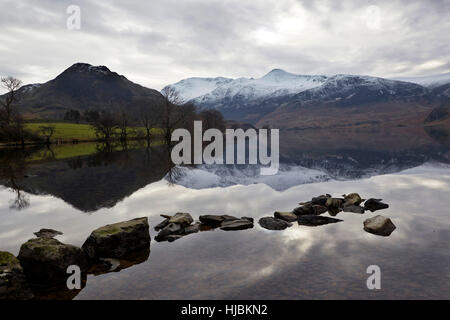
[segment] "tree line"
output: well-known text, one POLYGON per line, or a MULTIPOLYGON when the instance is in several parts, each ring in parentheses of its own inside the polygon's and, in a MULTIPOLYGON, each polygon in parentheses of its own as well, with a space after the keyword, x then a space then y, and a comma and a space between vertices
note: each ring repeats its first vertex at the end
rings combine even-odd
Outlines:
MULTIPOLYGON (((148 143, 155 139, 162 140, 168 147, 172 145, 171 137, 174 130, 178 128, 184 128, 192 131, 194 120, 203 120, 203 130, 214 128, 225 131, 225 121, 221 113, 215 110, 197 110, 196 105, 185 103, 173 88, 166 88, 162 92, 162 99, 156 100, 140 99, 123 106, 121 110, 83 110, 69 109, 64 116, 65 121, 76 123, 86 123, 92 125, 98 139, 107 143, 113 140, 119 140, 125 144, 130 138, 137 139, 146 139, 148 143)), ((23 145, 28 141, 42 140, 49 144, 55 131, 54 127, 50 125, 44 125, 40 127, 41 138, 34 133, 25 130, 25 120, 19 109, 19 96, 18 91, 21 86, 22 82, 14 77, 1 78, 1 86, 8 91, 0 101, 0 142, 19 142, 23 145)))

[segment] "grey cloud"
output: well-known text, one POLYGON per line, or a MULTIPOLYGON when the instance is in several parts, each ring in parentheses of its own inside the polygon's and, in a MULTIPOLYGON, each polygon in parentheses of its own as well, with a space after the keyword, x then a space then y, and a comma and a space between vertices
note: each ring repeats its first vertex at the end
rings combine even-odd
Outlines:
POLYGON ((316 74, 357 73, 391 77, 432 74, 449 71, 450 49, 448 38, 450 31, 450 0, 422 1, 388 0, 368 1, 306 1, 287 0, 275 1, 244 1, 188 0, 144 1, 118 0, 103 2, 88 0, 75 1, 82 11, 82 30, 70 31, 66 29, 66 7, 75 2, 70 0, 2 0, 0 4, 0 74, 20 77, 26 83, 47 81, 77 61, 106 65, 112 69, 143 85, 159 89, 165 85, 189 76, 260 76, 277 66, 291 72, 316 74), (371 30, 364 24, 364 11, 371 4, 381 8, 381 30, 371 30))

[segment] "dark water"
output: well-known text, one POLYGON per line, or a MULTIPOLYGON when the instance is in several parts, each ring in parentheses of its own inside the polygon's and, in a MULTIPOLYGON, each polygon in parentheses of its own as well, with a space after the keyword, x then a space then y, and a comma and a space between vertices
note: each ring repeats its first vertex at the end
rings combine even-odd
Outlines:
POLYGON ((194 219, 203 214, 224 214, 253 217, 257 220, 274 212, 292 210, 299 202, 324 193, 340 196, 345 193, 358 192, 365 198, 381 198, 391 205, 389 209, 373 213, 358 214, 342 212, 337 215, 343 222, 317 227, 295 226, 283 231, 267 231, 255 223, 254 228, 241 231, 206 231, 190 235, 172 243, 151 241, 151 251, 136 255, 121 271, 88 275, 85 287, 76 295, 75 299, 275 299, 380 298, 411 299, 450 298, 450 226, 446 202, 450 189, 450 165, 449 136, 444 129, 396 128, 359 131, 325 132, 287 132, 280 135, 282 169, 278 175, 266 180, 254 174, 255 170, 246 167, 173 169, 164 147, 135 147, 120 151, 99 147, 93 154, 71 157, 35 157, 37 150, 0 150, 0 157, 0 249, 17 254, 22 243, 32 237, 32 233, 44 227, 63 231, 60 241, 80 246, 93 229, 107 224, 144 216, 149 217, 152 238, 157 234, 152 228, 161 221, 159 214, 190 212, 194 219), (397 228, 388 238, 373 235, 363 231, 363 220, 378 214, 390 217, 397 228), (382 275, 381 290, 368 290, 366 284, 368 265, 379 265, 382 275))

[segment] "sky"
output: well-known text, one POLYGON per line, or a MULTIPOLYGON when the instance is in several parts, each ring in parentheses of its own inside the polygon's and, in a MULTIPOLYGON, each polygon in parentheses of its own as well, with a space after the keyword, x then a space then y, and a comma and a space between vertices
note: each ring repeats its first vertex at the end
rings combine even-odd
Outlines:
POLYGON ((361 74, 385 77, 401 77, 439 74, 450 71, 450 0, 371 0, 315 0, 227 0, 163 0, 140 1, 130 0, 96 1, 92 0, 0 0, 0 75, 18 77, 24 84, 48 82, 76 62, 104 65, 134 82, 159 90, 166 85, 188 77, 260 77, 276 67, 296 74, 361 74))

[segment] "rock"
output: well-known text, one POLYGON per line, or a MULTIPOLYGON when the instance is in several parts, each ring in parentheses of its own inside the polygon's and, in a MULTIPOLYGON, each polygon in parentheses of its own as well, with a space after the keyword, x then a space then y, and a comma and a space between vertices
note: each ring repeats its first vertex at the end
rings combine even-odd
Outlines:
POLYGON ((348 206, 344 206, 343 211, 346 212, 350 212, 362 214, 365 212, 364 208, 358 205, 350 205, 348 206))
POLYGON ((39 230, 40 231, 34 233, 37 237, 48 238, 52 238, 58 235, 62 235, 63 234, 62 232, 51 229, 45 229, 46 228, 39 230))
POLYGON ((166 219, 168 219, 172 218, 172 216, 163 214, 160 214, 160 216, 166 219))
POLYGON ((221 222, 232 220, 238 220, 239 218, 233 216, 225 215, 203 215, 199 217, 199 219, 204 225, 216 227, 220 226, 223 223, 221 222))
POLYGON ((324 213, 328 211, 328 208, 326 206, 318 205, 313 205, 314 214, 319 215, 324 213))
POLYGON ((362 199, 359 195, 358 193, 351 193, 347 195, 343 195, 344 199, 344 207, 347 206, 354 205, 359 206, 363 200, 362 199))
POLYGON ((299 216, 297 221, 299 225, 310 226, 318 226, 327 224, 332 223, 336 223, 341 221, 343 220, 323 216, 313 215, 302 215, 304 216, 299 216))
POLYGON ((154 229, 155 231, 159 231, 165 227, 169 224, 169 220, 171 220, 167 218, 160 223, 154 227, 154 229))
POLYGON ((245 219, 251 221, 253 224, 254 220, 252 217, 247 217, 243 216, 245 217, 241 217, 241 219, 245 219))
POLYGON ((171 234, 172 235, 168 235, 165 240, 167 240, 169 242, 173 242, 183 237, 183 235, 179 235, 171 234))
POLYGON ((142 218, 138 218, 127 221, 104 226, 94 230, 85 242, 82 247, 90 259, 107 258, 120 258, 133 252, 148 247, 150 244, 150 238, 148 220, 146 216, 142 218))
POLYGON ((270 230, 283 230, 287 228, 288 227, 292 226, 292 223, 276 218, 272 217, 264 217, 259 220, 259 224, 264 228, 270 230))
POLYGON ((87 273, 90 274, 99 275, 114 272, 118 272, 122 270, 142 263, 148 260, 150 254, 150 250, 147 246, 147 248, 131 253, 119 259, 117 258, 101 258, 93 265, 89 269, 87 273))
POLYGON ((307 204, 300 207, 295 208, 293 211, 294 214, 298 216, 301 215, 310 215, 315 213, 314 210, 313 205, 311 204, 307 204))
POLYGON ((196 223, 196 224, 191 225, 185 228, 183 232, 186 235, 199 232, 200 230, 200 223, 196 223))
POLYGON ((27 280, 19 261, 15 256, 8 252, 0 251, 0 300, 25 300, 32 299, 34 296, 31 290, 28 285, 27 280))
POLYGON ((328 208, 341 208, 343 204, 343 199, 337 198, 327 198, 326 203, 325 201, 325 206, 328 208))
POLYGON ((161 230, 155 238, 155 240, 159 242, 168 240, 168 236, 173 235, 179 235, 183 233, 184 228, 179 224, 173 223, 169 223, 168 225, 161 230))
POLYGON ((383 209, 389 208, 389 205, 382 202, 380 201, 383 199, 377 199, 371 198, 367 200, 366 200, 364 204, 364 209, 369 210, 372 212, 383 209))
POLYGON ((326 195, 321 195, 317 197, 312 198, 311 203, 311 204, 316 205, 318 205, 325 206, 326 200, 332 196, 328 194, 326 195))
POLYGON ((293 222, 297 220, 297 215, 291 212, 278 212, 278 211, 274 213, 274 217, 276 218, 290 222, 293 222))
POLYGON ((169 219, 169 223, 172 223, 179 224, 184 227, 188 226, 194 221, 190 214, 188 213, 176 213, 174 216, 169 219))
POLYGON ((65 244, 53 238, 35 238, 29 240, 21 246, 18 258, 26 276, 31 284, 40 284, 48 286, 66 281, 67 277, 67 268, 72 265, 77 265, 82 272, 87 270, 87 258, 84 251, 76 246, 65 244))
POLYGON ((380 215, 377 215, 377 216, 367 219, 363 222, 364 226, 364 230, 370 233, 382 236, 389 236, 396 228, 396 227, 390 219, 380 215))
POLYGON ((242 230, 246 229, 253 228, 253 222, 247 219, 239 219, 237 220, 230 220, 224 221, 221 225, 220 229, 227 231, 242 230))

